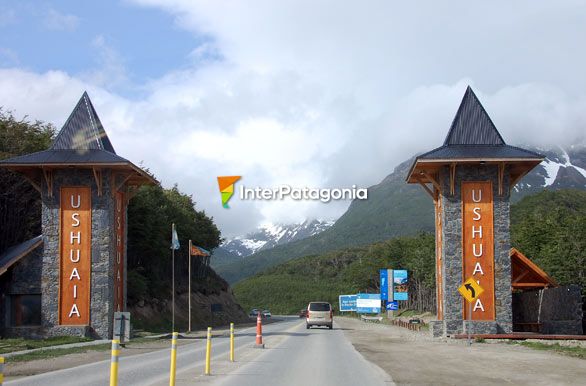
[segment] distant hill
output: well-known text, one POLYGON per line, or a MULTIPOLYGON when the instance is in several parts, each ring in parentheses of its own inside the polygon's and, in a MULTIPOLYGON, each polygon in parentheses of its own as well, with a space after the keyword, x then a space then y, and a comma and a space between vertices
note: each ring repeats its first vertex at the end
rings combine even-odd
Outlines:
MULTIPOLYGON (((261 272, 234 285, 234 293, 239 303, 246 309, 254 307, 268 308, 275 313, 294 313, 313 300, 323 300, 331 302, 337 309, 338 295, 362 292, 379 293, 378 269, 385 267, 407 269, 410 273, 410 298, 408 308, 435 312, 434 238, 432 234, 421 234, 417 236, 402 237, 359 247, 351 247, 316 255, 296 258, 261 272)), ((511 206, 511 229, 512 245, 520 250, 549 274, 561 285, 580 284, 586 292, 586 191, 564 190, 560 191, 546 191, 525 197, 511 206)))
POLYGON ((302 222, 293 224, 267 224, 262 226, 253 232, 246 234, 248 235, 231 238, 222 243, 218 248, 214 250, 211 262, 214 268, 241 260, 257 252, 273 248, 276 246, 303 239, 319 234, 333 225, 335 221, 317 220, 307 220, 302 222))
MULTIPOLYGON (((296 257, 322 253, 347 247, 365 245, 378 241, 405 235, 414 235, 422 231, 431 233, 434 229, 433 202, 420 186, 406 184, 405 179, 409 168, 413 162, 414 157, 398 165, 391 174, 384 178, 379 184, 369 187, 369 200, 356 200, 352 202, 345 214, 338 219, 334 225, 320 234, 256 253, 243 260, 217 267, 217 272, 229 282, 234 283, 265 269, 296 257)), ((558 148, 548 149, 533 149, 547 156, 545 161, 534 169, 517 184, 512 193, 511 201, 515 202, 523 197, 545 190, 556 190, 568 188, 586 189, 586 146, 575 145, 567 149, 558 148)))

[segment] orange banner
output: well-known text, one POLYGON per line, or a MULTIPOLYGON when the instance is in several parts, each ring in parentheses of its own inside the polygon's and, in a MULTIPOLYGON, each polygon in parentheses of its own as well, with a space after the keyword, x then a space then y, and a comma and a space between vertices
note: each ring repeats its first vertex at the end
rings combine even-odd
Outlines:
POLYGON ((442 268, 442 223, 441 218, 442 214, 441 197, 437 197, 434 201, 435 207, 435 226, 436 260, 436 288, 437 310, 437 320, 443 320, 443 301, 442 268))
POLYGON ((124 255, 125 250, 124 246, 125 226, 125 202, 124 193, 116 192, 115 224, 116 242, 116 254, 114 264, 114 310, 118 312, 122 312, 125 310, 124 297, 124 255))
MULTIPOLYGON (((484 182, 462 182, 463 224, 463 272, 462 283, 471 277, 485 290, 472 304, 472 320, 495 320, 494 297, 494 237, 492 184, 489 180, 484 182)), ((468 318, 468 304, 464 308, 464 318, 468 318)))
POLYGON ((59 324, 64 325, 88 325, 90 318, 89 312, 90 308, 91 263, 91 189, 87 187, 62 187, 60 198, 61 203, 60 230, 60 273, 59 324))

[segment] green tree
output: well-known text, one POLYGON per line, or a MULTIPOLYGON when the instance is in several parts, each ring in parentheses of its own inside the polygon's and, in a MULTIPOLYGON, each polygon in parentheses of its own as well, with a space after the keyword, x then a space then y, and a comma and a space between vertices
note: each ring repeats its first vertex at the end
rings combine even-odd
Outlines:
POLYGON ((511 232, 512 244, 548 273, 561 285, 578 284, 586 290, 586 192, 575 190, 563 190, 559 191, 545 191, 538 194, 526 197, 513 206, 511 212, 511 232))
MULTIPOLYGON (((140 299, 144 295, 145 285, 149 296, 168 299, 171 276, 171 224, 175 223, 180 243, 180 249, 175 252, 176 289, 183 291, 188 279, 188 239, 192 240, 193 244, 211 251, 220 244, 220 232, 211 218, 203 212, 195 209, 195 203, 191 196, 181 193, 176 185, 169 190, 158 186, 142 186, 138 193, 130 202, 128 209, 128 260, 129 278, 134 278, 140 285, 131 288, 129 283, 129 300, 134 301, 140 299)), ((210 279, 210 275, 215 276, 201 257, 192 257, 192 270, 194 289, 210 290, 209 285, 214 286, 215 281, 210 279)), ((227 284, 220 279, 220 288, 227 289, 227 284)))
MULTIPOLYGON (((1 251, 36 236, 41 233, 41 208, 40 195, 23 176, 9 171, 0 167, 0 251, 1 251)), ((29 153, 45 150, 50 146, 54 135, 54 129, 52 125, 39 121, 30 122, 25 118, 18 120, 10 112, 6 112, 0 109, 0 159, 5 159, 29 153)))

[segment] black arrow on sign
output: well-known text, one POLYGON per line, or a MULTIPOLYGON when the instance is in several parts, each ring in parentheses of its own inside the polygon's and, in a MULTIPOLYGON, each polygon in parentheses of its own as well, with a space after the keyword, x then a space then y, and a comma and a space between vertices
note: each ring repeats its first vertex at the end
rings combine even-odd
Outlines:
POLYGON ((465 288, 471 292, 471 297, 473 298, 477 297, 475 295, 475 291, 472 285, 468 283, 466 285, 465 283, 465 288))

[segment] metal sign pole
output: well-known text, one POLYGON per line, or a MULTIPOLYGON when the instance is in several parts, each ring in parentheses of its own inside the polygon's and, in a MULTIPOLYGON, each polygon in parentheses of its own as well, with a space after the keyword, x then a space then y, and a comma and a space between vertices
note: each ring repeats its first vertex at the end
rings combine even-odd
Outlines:
POLYGON ((468 302, 469 307, 468 311, 468 320, 469 322, 467 327, 468 337, 468 345, 471 346, 471 329, 472 311, 472 302, 468 302))
POLYGON ((192 242, 193 241, 189 240, 188 253, 188 257, 189 261, 188 266, 188 273, 189 277, 188 282, 188 332, 191 332, 191 294, 191 262, 192 258, 191 254, 192 250, 192 242))
POLYGON ((174 253, 175 249, 172 249, 172 332, 175 332, 175 304, 174 300, 175 296, 175 264, 174 262, 175 258, 174 253))

